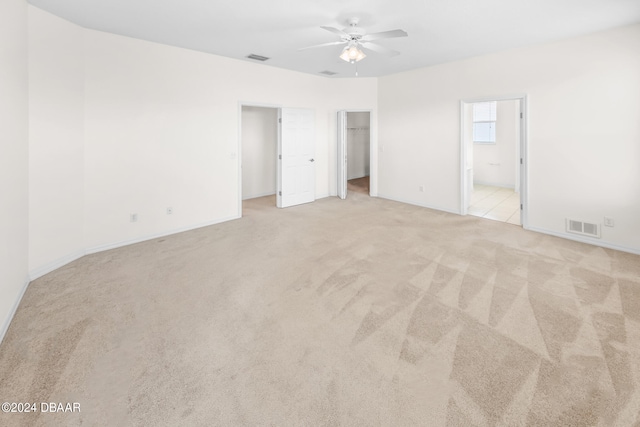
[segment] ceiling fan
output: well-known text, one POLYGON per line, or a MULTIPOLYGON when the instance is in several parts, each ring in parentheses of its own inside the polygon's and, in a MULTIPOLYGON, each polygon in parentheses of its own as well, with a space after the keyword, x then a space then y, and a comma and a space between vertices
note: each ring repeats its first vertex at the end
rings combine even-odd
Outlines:
POLYGON ((331 32, 340 36, 340 41, 325 43, 298 49, 303 50, 321 47, 347 44, 339 57, 347 62, 354 63, 360 61, 367 56, 359 49, 360 47, 389 56, 394 56, 401 53, 373 42, 376 40, 389 38, 405 37, 409 35, 403 30, 399 29, 368 34, 364 29, 358 26, 359 18, 355 17, 348 20, 349 26, 341 30, 337 28, 328 26, 321 26, 320 28, 331 32))

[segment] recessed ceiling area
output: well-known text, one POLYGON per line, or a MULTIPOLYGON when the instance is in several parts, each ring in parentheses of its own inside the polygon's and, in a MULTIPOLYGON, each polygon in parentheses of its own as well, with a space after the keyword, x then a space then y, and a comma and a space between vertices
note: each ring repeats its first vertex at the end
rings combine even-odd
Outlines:
POLYGON ((355 77, 355 66, 338 58, 344 46, 330 46, 299 51, 299 48, 340 40, 338 36, 320 28, 320 26, 347 27, 349 18, 360 18, 359 25, 369 33, 398 29, 406 31, 409 37, 380 40, 380 45, 402 53, 390 58, 373 51, 366 51, 367 57, 357 64, 359 77, 376 77, 512 48, 562 39, 640 22, 640 1, 634 0, 451 0, 444 1, 404 0, 392 2, 377 0, 355 0, 347 3, 341 0, 323 0, 272 1, 238 0, 231 2, 198 0, 29 0, 30 4, 87 28, 252 62, 247 56, 253 54, 271 58, 262 64, 332 78, 355 77), (326 71, 337 73, 329 76, 326 71))

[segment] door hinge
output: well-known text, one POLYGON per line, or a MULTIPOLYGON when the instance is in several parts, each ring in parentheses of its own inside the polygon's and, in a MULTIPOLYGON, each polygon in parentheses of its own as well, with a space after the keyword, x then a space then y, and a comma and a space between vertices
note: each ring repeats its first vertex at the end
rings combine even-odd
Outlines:
POLYGON ((278 157, 279 161, 280 160, 282 159, 282 155, 280 154, 278 157))
POLYGON ((520 204, 520 210, 523 210, 523 204, 520 204))
POLYGON ((282 196, 282 192, 280 191, 278 192, 279 196, 282 196))
POLYGON ((521 111, 520 116, 521 120, 523 118, 523 114, 521 111))
POLYGON ((282 121, 282 118, 279 118, 278 120, 278 124, 279 122, 281 125, 282 121))
POLYGON ((520 159, 520 163, 522 166, 523 162, 523 160, 521 157, 520 159))

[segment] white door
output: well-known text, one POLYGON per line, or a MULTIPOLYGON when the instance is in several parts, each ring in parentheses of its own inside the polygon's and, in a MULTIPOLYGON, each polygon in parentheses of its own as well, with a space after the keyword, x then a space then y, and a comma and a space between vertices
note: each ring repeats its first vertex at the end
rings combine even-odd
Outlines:
POLYGON ((337 193, 339 198, 346 199, 347 195, 347 118, 346 111, 339 111, 337 115, 337 171, 338 175, 337 180, 337 193))
POLYGON ((279 110, 278 167, 278 182, 277 207, 282 208, 315 201, 315 135, 314 128, 315 114, 314 110, 283 108, 279 110))

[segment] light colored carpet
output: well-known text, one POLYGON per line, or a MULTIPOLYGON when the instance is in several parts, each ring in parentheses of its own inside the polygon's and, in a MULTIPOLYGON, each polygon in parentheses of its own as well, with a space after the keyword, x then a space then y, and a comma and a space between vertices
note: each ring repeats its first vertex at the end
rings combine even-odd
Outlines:
POLYGON ((352 193, 346 201, 332 198, 278 211, 273 197, 246 201, 243 219, 88 256, 31 283, 0 350, 0 400, 28 402, 80 402, 80 414, 0 414, 0 425, 181 425, 495 426, 634 426, 640 423, 640 257, 534 233, 509 224, 439 212, 352 193))

